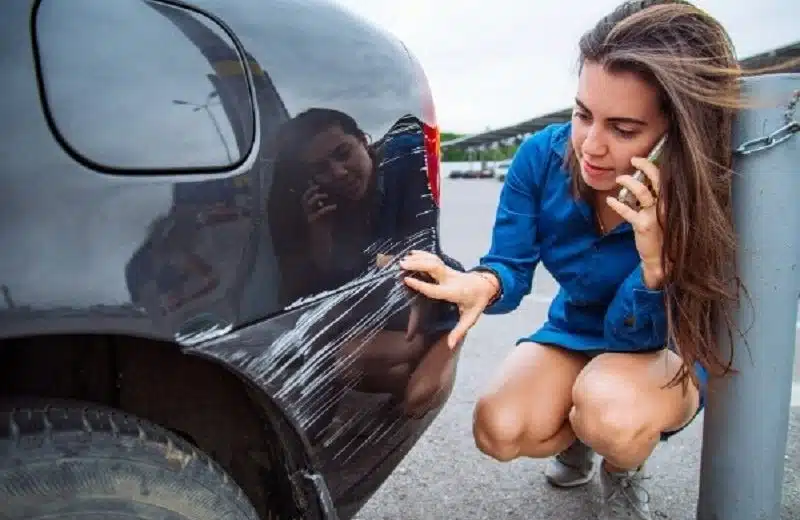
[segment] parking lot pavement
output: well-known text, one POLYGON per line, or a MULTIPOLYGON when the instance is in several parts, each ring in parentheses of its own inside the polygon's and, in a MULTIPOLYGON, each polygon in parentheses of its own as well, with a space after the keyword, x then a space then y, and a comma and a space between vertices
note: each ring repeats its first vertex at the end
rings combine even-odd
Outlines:
MULTIPOLYGON (((595 518, 598 505, 596 481, 583 488, 565 491, 551 488, 543 481, 544 460, 522 460, 501 464, 485 456, 476 449, 471 434, 472 411, 476 399, 496 367, 518 337, 532 331, 545 319, 548 303, 557 286, 546 272, 538 272, 534 292, 515 313, 499 316, 485 316, 472 331, 464 347, 452 397, 430 429, 386 483, 357 516, 361 520, 515 520, 571 520, 595 518)), ((698 492, 702 422, 702 414, 685 431, 659 446, 649 461, 651 504, 656 520, 694 520, 698 492)), ((500 184, 493 180, 445 180, 443 187, 443 244, 445 252, 471 266, 487 246, 500 184)), ((792 410, 786 464, 782 520, 800 519, 800 407, 792 410)))

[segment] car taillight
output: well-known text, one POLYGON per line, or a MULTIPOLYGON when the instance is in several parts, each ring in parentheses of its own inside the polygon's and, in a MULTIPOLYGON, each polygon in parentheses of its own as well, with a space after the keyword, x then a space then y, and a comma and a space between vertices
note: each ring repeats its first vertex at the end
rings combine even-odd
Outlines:
POLYGON ((421 113, 423 126, 424 146, 427 174, 429 185, 434 202, 438 207, 440 203, 440 162, 441 158, 440 149, 440 131, 436 117, 435 104, 428 79, 421 65, 415 57, 409 52, 416 71, 418 84, 420 90, 422 107, 421 113))
POLYGON ((438 207, 440 203, 440 133, 438 127, 424 124, 425 152, 428 179, 433 199, 438 207))

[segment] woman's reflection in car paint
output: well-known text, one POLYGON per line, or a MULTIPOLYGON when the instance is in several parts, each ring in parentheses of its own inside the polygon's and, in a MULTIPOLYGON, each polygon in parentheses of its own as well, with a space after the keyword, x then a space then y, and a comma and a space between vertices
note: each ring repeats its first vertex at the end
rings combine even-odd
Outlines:
MULTIPOLYGON (((340 111, 314 108, 298 115, 279 129, 274 179, 268 202, 270 227, 282 274, 282 298, 287 305, 300 298, 336 288, 376 268, 387 268, 395 256, 414 244, 400 243, 399 238, 422 233, 433 225, 426 221, 426 176, 414 160, 422 161, 422 135, 419 123, 409 118, 399 121, 381 141, 371 145, 367 136, 352 117, 340 111)), ((362 392, 389 394, 401 401, 406 415, 418 417, 440 404, 451 390, 456 361, 443 340, 436 340, 437 328, 447 328, 425 312, 424 300, 415 299, 408 312, 396 312, 381 331, 363 330, 340 351, 339 358, 348 360, 348 369, 337 381, 362 392)), ((357 320, 357 305, 343 311, 357 320)), ((386 283, 399 283, 393 276, 386 283)))
POLYGON ((282 299, 287 305, 298 298, 335 288, 363 273, 370 263, 363 253, 374 239, 373 226, 378 215, 379 194, 376 149, 369 145, 367 136, 350 116, 339 111, 327 109, 311 109, 286 122, 279 131, 274 182, 269 199, 270 225, 283 273, 303 273, 303 277, 283 276, 282 299))

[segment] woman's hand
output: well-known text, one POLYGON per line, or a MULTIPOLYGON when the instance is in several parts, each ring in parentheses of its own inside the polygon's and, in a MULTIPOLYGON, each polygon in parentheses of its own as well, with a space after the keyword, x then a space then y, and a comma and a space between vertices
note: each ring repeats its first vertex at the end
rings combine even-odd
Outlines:
POLYGON ((640 209, 637 211, 620 202, 615 197, 609 197, 605 200, 611 208, 632 225, 635 235, 636 246, 642 261, 642 266, 645 285, 653 290, 663 285, 664 271, 661 261, 661 256, 663 245, 663 233, 658 221, 658 213, 659 209, 658 198, 660 187, 660 173, 658 168, 652 163, 643 158, 634 157, 631 161, 632 165, 642 171, 649 178, 653 192, 643 183, 636 180, 630 175, 624 175, 617 178, 617 182, 635 195, 640 204, 640 209))
POLYGON ((463 273, 448 266, 436 255, 422 251, 413 251, 399 263, 401 269, 427 274, 434 282, 427 282, 409 276, 404 279, 407 286, 430 298, 447 301, 457 305, 460 317, 459 321, 448 337, 448 346, 452 350, 461 342, 469 329, 473 326, 499 290, 499 281, 482 273, 463 273))
POLYGON ((304 193, 301 200, 302 208, 309 224, 309 235, 311 255, 317 267, 323 271, 328 269, 333 246, 332 223, 329 218, 323 218, 337 209, 336 204, 328 203, 328 194, 321 190, 316 183, 310 182, 309 187, 304 193))
POLYGON ((333 203, 327 203, 328 194, 322 191, 317 184, 311 183, 309 187, 304 193, 302 197, 302 204, 304 212, 310 224, 317 222, 326 215, 336 210, 337 206, 333 203))
MULTIPOLYGON (((428 310, 429 306, 427 302, 419 298, 415 298, 410 302, 409 315, 405 339, 410 342, 416 337, 420 330, 421 323, 428 310)), ((376 266, 380 268, 384 268, 388 266, 394 258, 394 255, 389 255, 381 253, 376 253, 376 266)))

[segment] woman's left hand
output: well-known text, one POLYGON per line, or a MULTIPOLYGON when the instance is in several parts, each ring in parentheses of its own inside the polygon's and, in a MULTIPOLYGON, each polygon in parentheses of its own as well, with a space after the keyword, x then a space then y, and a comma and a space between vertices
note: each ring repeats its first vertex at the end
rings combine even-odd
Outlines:
POLYGON ((664 271, 661 261, 661 256, 663 245, 663 233, 658 220, 658 213, 659 209, 658 198, 660 186, 660 173, 658 168, 652 163, 643 158, 635 157, 631 161, 632 165, 643 172, 648 178, 652 186, 652 191, 643 183, 636 180, 630 175, 623 175, 617 178, 617 182, 628 189, 639 201, 640 207, 638 211, 627 206, 614 197, 610 197, 606 199, 608 205, 618 214, 632 225, 635 235, 636 246, 642 262, 642 267, 646 285, 651 288, 658 288, 663 284, 664 271))

